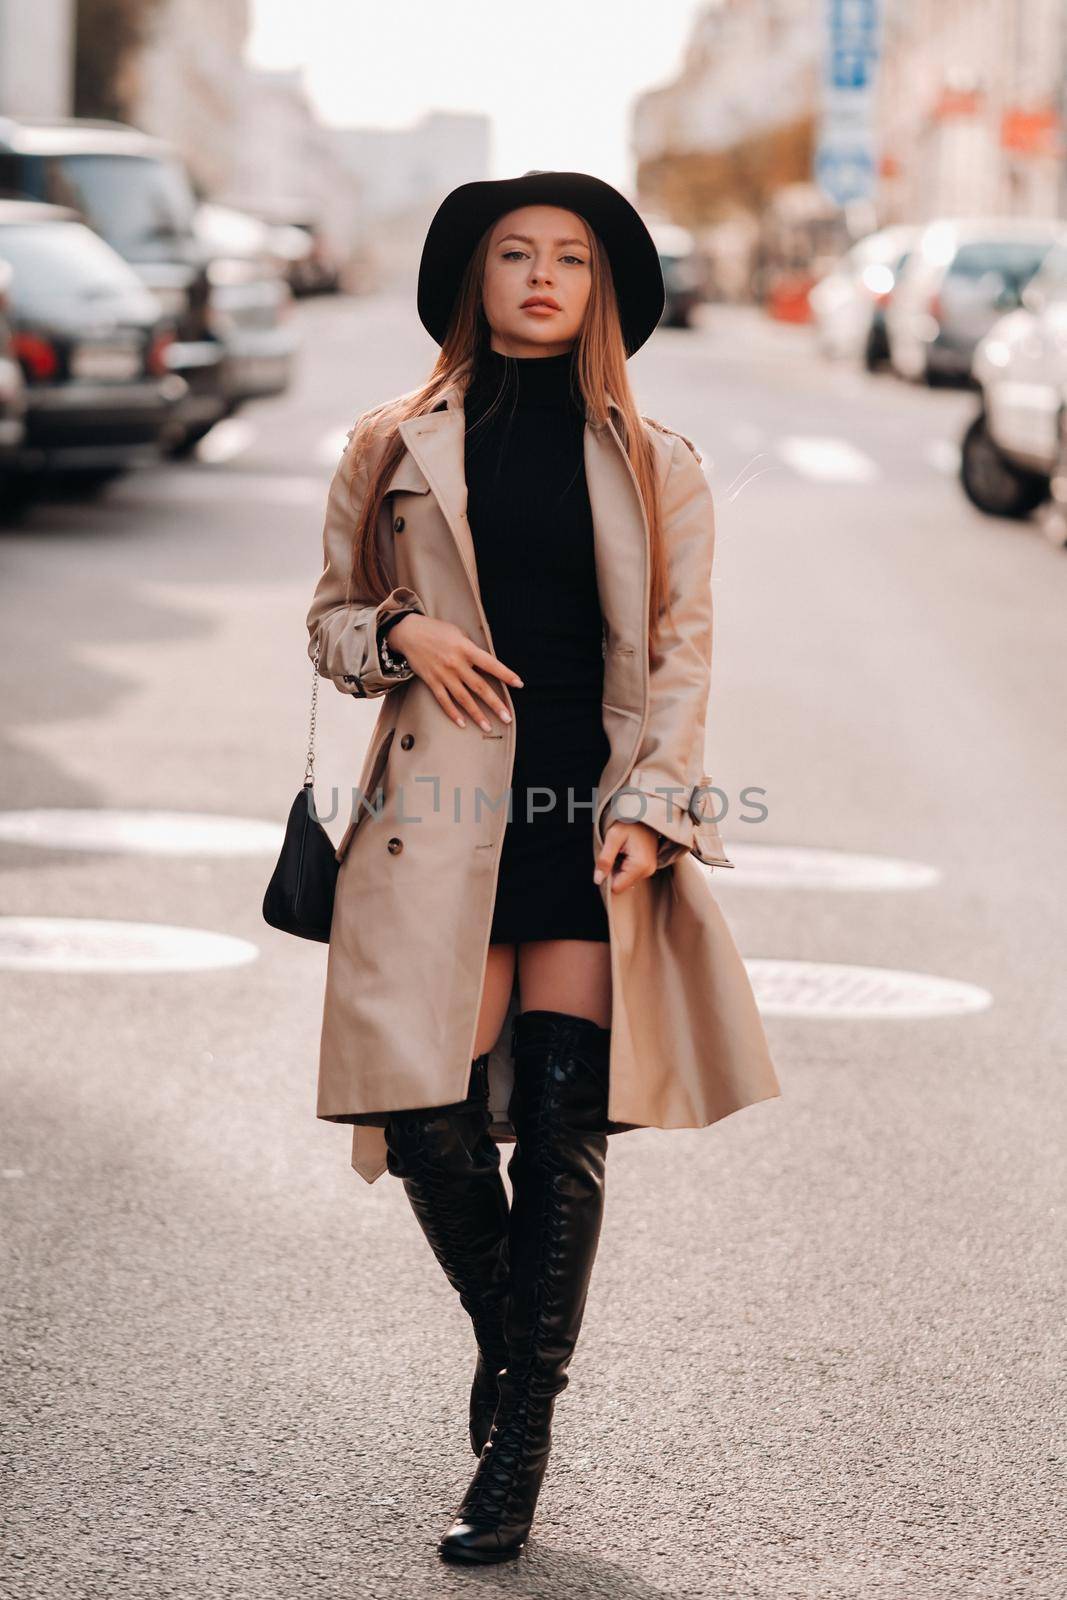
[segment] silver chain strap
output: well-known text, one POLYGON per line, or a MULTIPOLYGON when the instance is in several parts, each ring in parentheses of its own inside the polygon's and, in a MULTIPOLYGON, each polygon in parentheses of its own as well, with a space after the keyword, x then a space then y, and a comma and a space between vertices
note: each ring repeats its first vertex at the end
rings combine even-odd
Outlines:
POLYGON ((314 674, 312 690, 307 757, 304 778, 305 785, 314 783, 314 742, 315 736, 319 672, 318 667, 320 646, 316 646, 314 658, 314 674))

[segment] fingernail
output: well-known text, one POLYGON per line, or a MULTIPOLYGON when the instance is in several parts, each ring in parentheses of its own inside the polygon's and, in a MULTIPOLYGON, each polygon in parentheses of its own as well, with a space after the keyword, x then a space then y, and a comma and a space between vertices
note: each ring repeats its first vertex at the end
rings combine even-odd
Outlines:
POLYGON ((509 723, 512 721, 511 714, 505 709, 501 714, 502 719, 505 723, 509 723))
POLYGON ((491 732, 491 728, 489 722, 484 720, 480 722, 481 729, 486 732, 491 732))
POLYGON ((601 869, 595 869, 593 877, 594 884, 599 884, 605 875, 601 869))
POLYGON ((465 721, 462 717, 458 717, 457 722, 458 726, 462 728, 466 726, 465 721))

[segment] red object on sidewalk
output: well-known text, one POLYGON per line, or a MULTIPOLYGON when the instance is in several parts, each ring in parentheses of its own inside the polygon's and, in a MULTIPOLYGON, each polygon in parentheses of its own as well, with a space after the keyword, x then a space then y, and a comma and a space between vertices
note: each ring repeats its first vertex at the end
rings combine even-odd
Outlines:
POLYGON ((767 312, 777 320, 795 323, 809 323, 814 319, 808 299, 808 294, 816 280, 809 274, 780 277, 772 287, 767 300, 767 312))

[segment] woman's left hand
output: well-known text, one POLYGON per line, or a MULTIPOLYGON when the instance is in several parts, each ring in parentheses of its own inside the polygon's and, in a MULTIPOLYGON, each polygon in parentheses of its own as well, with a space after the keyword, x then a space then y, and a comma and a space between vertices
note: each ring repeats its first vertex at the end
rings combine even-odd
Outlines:
POLYGON ((659 834, 645 823, 634 821, 615 821, 607 829, 603 846, 595 861, 594 882, 599 884, 605 875, 610 874, 610 886, 613 893, 621 892, 643 878, 650 877, 657 869, 659 834), (621 861, 618 871, 613 871, 617 856, 621 861))

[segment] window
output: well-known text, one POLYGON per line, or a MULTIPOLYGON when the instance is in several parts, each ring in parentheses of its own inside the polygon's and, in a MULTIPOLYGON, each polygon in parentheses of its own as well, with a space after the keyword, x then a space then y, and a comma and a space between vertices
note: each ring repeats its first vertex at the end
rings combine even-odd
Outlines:
MULTIPOLYGON (((195 200, 186 173, 179 163, 143 157, 89 154, 62 156, 17 156, 17 192, 31 198, 76 208, 92 228, 124 255, 137 259, 161 255, 178 240, 186 240, 191 230, 195 200)), ((0 168, 0 182, 11 193, 10 173, 0 168)))

